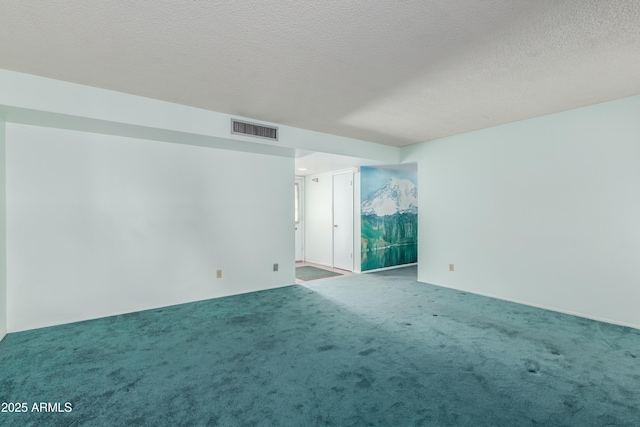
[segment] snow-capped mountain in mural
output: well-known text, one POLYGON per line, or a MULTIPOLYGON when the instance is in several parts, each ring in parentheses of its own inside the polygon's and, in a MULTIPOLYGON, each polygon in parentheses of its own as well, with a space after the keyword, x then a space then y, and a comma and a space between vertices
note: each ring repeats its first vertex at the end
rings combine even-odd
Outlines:
POLYGON ((387 216, 399 213, 417 213, 417 186, 407 179, 391 178, 381 187, 361 202, 361 215, 368 215, 387 216))

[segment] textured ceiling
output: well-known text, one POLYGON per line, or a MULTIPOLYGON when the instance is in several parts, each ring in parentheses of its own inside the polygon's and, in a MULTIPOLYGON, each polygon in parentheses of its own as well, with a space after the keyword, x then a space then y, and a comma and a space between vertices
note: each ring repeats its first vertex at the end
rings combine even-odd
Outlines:
POLYGON ((205 1, 139 0, 0 0, 0 68, 19 71, 318 131, 400 146, 627 96, 640 94, 640 1, 634 0, 464 0, 330 1, 236 0, 232 2, 205 1))

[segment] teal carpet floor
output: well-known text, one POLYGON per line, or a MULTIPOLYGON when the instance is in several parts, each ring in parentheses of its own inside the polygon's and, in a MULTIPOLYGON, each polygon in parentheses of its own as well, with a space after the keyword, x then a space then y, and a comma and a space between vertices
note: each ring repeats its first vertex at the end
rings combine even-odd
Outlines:
POLYGON ((271 290, 24 332, 9 334, 0 344, 0 401, 28 404, 26 413, 0 412, 1 426, 195 426, 202 425, 243 426, 636 426, 640 425, 640 331, 417 283, 415 267, 399 269, 271 290), (72 405, 71 412, 32 412, 33 403, 56 403, 72 405))

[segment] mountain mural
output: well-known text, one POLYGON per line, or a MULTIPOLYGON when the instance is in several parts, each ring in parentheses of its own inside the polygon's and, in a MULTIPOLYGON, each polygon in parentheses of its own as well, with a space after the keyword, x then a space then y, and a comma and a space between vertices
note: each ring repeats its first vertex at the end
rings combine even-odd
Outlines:
POLYGON ((361 270, 364 271, 417 262, 417 224, 418 202, 416 171, 407 170, 405 166, 401 171, 387 168, 361 168, 361 252, 361 270))
POLYGON ((388 216, 398 213, 413 213, 417 214, 417 187, 414 183, 407 179, 403 179, 391 178, 381 187, 361 202, 361 214, 366 215, 388 216))

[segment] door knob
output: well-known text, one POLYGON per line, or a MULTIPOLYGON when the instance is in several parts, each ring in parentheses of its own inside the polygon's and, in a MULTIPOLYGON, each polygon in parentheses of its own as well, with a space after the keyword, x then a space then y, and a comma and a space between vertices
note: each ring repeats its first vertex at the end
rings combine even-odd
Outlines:
POLYGON ((339 226, 336 224, 334 224, 333 227, 336 228, 339 226))

